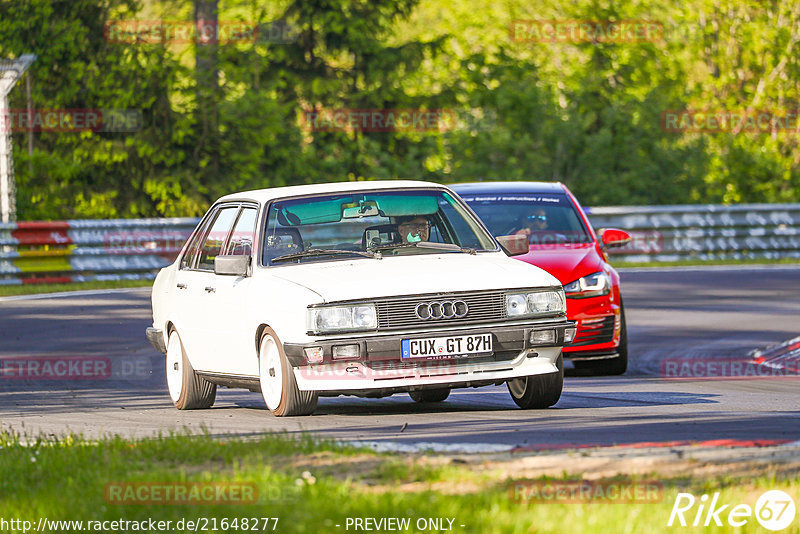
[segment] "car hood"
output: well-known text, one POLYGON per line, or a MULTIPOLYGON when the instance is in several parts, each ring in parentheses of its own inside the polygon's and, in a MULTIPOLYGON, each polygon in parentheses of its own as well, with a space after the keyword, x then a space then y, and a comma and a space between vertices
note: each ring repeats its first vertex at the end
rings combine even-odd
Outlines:
POLYGON ((432 293, 516 288, 560 286, 560 281, 537 267, 516 261, 500 253, 480 253, 475 255, 456 253, 407 256, 388 257, 378 260, 369 258, 275 267, 269 268, 272 276, 300 285, 321 295, 326 302, 403 295, 415 295, 432 293))
POLYGON ((556 247, 551 245, 532 245, 528 254, 517 256, 515 258, 543 269, 555 276, 563 284, 567 284, 581 277, 601 270, 601 259, 593 244, 569 244, 556 247))

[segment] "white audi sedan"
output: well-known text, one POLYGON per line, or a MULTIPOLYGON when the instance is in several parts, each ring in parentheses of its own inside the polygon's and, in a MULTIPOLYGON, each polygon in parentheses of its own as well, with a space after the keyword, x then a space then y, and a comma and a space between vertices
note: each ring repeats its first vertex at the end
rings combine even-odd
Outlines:
POLYGON ((294 186, 237 193, 220 198, 203 217, 174 263, 159 272, 152 290, 153 326, 145 332, 152 345, 165 354, 168 394, 178 409, 209 408, 214 404, 217 386, 244 388, 261 393, 268 408, 275 416, 306 415, 314 411, 319 396, 351 395, 377 398, 407 391, 416 402, 441 402, 451 389, 506 384, 515 403, 522 408, 545 408, 558 402, 563 386, 562 346, 574 337, 574 324, 566 320, 564 290, 556 278, 538 268, 508 257, 529 251, 524 237, 509 236, 495 240, 476 216, 452 190, 433 183, 409 181, 381 181, 294 186))

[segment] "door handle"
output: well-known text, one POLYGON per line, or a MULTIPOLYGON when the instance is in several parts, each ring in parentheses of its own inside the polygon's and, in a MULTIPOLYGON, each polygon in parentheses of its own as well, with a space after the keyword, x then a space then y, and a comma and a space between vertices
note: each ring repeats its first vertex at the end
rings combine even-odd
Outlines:
POLYGON ((187 287, 187 285, 183 283, 177 283, 176 286, 179 289, 186 289, 187 287))
POLYGON ((207 293, 215 293, 216 289, 214 287, 208 286, 204 288, 207 293))

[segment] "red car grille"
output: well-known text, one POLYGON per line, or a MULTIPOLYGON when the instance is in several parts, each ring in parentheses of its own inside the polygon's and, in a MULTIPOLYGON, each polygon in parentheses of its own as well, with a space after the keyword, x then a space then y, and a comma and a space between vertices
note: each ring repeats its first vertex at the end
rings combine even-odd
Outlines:
POLYGON ((571 346, 580 346, 603 343, 612 342, 614 334, 615 316, 608 316, 602 318, 585 320, 580 323, 576 337, 571 346))

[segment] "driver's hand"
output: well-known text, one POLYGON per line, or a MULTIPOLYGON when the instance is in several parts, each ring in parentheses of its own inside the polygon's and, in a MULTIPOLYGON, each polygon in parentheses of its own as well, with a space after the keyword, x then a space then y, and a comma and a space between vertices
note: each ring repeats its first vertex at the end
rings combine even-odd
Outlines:
POLYGON ((523 228, 519 230, 513 235, 523 235, 529 238, 530 238, 532 231, 528 228, 523 228))

